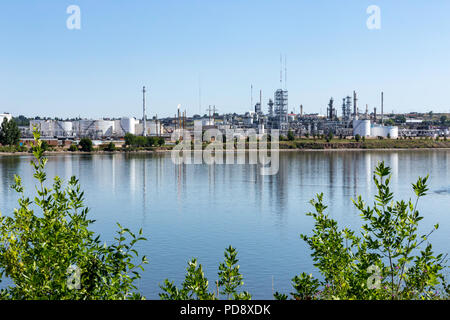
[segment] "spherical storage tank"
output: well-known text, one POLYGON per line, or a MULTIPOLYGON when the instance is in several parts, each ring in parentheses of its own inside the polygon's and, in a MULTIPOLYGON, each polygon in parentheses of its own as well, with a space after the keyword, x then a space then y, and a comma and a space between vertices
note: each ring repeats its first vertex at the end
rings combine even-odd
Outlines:
POLYGON ((359 135, 362 137, 362 136, 367 137, 371 135, 371 124, 370 120, 353 120, 353 134, 354 136, 359 135))

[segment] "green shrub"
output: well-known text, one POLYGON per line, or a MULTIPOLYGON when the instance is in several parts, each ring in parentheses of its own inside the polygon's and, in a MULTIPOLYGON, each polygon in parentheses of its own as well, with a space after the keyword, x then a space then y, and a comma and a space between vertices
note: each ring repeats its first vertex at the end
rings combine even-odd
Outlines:
POLYGON ((71 144, 68 150, 72 152, 78 151, 78 146, 75 144, 71 144))
POLYGON ((163 292, 159 294, 160 298, 164 300, 190 300, 194 299, 201 300, 212 300, 219 299, 220 295, 224 295, 228 299, 243 300, 247 300, 251 299, 251 295, 247 292, 238 293, 237 289, 243 285, 243 277, 239 270, 237 255, 237 250, 230 246, 225 251, 224 255, 225 257, 224 262, 219 265, 219 270, 218 274, 219 278, 217 285, 216 292, 210 292, 208 280, 204 274, 202 264, 198 265, 197 259, 193 259, 188 262, 188 266, 184 281, 181 288, 177 288, 173 281, 165 280, 164 285, 160 286, 163 292))
POLYGON ((329 132, 328 133, 326 137, 326 140, 328 143, 332 140, 334 136, 332 132, 331 131, 329 132))
POLYGON ((33 153, 35 158, 31 163, 34 169, 34 177, 37 182, 35 195, 27 196, 20 177, 16 175, 13 189, 19 194, 18 207, 11 216, 0 216, 0 281, 4 275, 12 284, 0 290, 0 299, 38 300, 67 299, 142 299, 134 283, 140 276, 138 269, 143 270, 143 264, 147 263, 145 256, 141 258, 140 264, 135 265, 133 261, 139 257, 134 247, 137 242, 145 240, 142 236, 142 229, 137 236, 129 230, 120 226, 114 243, 110 245, 101 243, 100 237, 88 228, 94 222, 88 218, 88 210, 83 203, 83 195, 78 181, 74 176, 70 179, 67 186, 63 187, 63 182, 59 177, 55 177, 51 186, 46 185, 47 177, 45 170, 47 159, 43 157, 42 141, 38 132, 34 130, 35 146, 33 153))
POLYGON ((116 147, 114 143, 112 142, 111 142, 104 147, 104 151, 112 152, 116 150, 116 147))
POLYGON ((293 141, 295 138, 294 134, 291 129, 290 131, 289 129, 288 133, 287 138, 289 141, 293 141))
POLYGON ((92 152, 94 150, 92 140, 89 138, 85 137, 80 140, 79 145, 81 147, 81 151, 86 152, 92 152))
MULTIPOLYGON (((391 170, 381 162, 375 170, 374 181, 378 191, 373 208, 366 204, 360 195, 353 203, 360 212, 364 222, 360 236, 348 228, 340 229, 337 222, 324 213, 327 207, 323 204, 323 193, 311 202, 316 211, 308 214, 316 220, 312 236, 300 235, 311 249, 314 263, 322 275, 322 281, 304 273, 292 280, 295 291, 290 295, 295 299, 425 299, 448 298, 448 286, 441 271, 445 268, 446 257, 441 254, 434 255, 431 244, 427 242, 430 235, 439 228, 437 224, 427 235, 418 236, 418 224, 423 218, 417 210, 418 201, 428 192, 427 181, 428 177, 419 179, 412 187, 416 197, 415 201, 395 201, 390 188, 391 170), (439 289, 443 290, 440 294, 435 291, 439 289)), ((287 299, 288 295, 276 293, 275 299, 287 299)))
POLYGON ((356 134, 355 137, 356 142, 359 142, 361 140, 361 136, 358 134, 356 134))

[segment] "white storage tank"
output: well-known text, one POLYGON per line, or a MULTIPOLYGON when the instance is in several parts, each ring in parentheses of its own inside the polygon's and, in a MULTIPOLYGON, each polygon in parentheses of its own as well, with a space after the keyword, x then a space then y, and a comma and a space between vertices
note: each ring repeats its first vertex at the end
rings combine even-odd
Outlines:
POLYGON ((106 120, 97 120, 95 123, 95 131, 101 136, 110 136, 113 134, 114 130, 114 121, 106 120))
POLYGON ((136 122, 135 118, 131 118, 125 117, 126 118, 121 118, 120 123, 122 129, 125 134, 128 133, 135 134, 135 126, 136 122))
POLYGON ((76 130, 79 136, 83 136, 94 131, 95 131, 95 121, 93 120, 82 119, 84 120, 78 120, 74 127, 77 128, 74 130, 76 130))
POLYGON ((158 121, 150 121, 148 125, 147 125, 150 135, 160 135, 162 134, 161 131, 162 124, 158 121))
POLYGON ((353 134, 354 136, 359 135, 362 137, 364 136, 365 137, 371 136, 371 124, 370 120, 353 120, 353 134))
POLYGON ((54 133, 58 136, 71 136, 73 131, 73 127, 72 122, 68 121, 57 121, 56 132, 54 133))
POLYGON ((375 137, 382 137, 386 138, 388 137, 392 139, 397 139, 398 137, 398 127, 396 126, 389 126, 373 125, 372 128, 372 136, 375 137))
POLYGON ((56 132, 56 127, 55 123, 57 123, 53 120, 31 120, 30 123, 30 130, 34 130, 33 129, 35 126, 40 132, 43 137, 47 137, 54 136, 56 132))
POLYGON ((386 128, 388 128, 388 133, 390 138, 393 139, 397 139, 398 137, 398 127, 396 126, 391 126, 386 128))

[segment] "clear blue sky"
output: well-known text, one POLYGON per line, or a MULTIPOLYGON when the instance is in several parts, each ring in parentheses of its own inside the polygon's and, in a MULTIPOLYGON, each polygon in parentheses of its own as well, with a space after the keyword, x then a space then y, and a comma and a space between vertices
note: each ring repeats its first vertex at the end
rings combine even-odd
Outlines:
POLYGON ((177 0, 134 0, 124 1, 102 0, 1 0, 0 5, 0 112, 9 111, 15 115, 63 117, 81 116, 91 118, 129 116, 141 116, 141 89, 144 84, 150 88, 148 95, 150 115, 167 116, 175 114, 177 105, 182 104, 189 114, 199 113, 199 78, 202 90, 202 115, 209 104, 218 106, 219 112, 244 112, 250 110, 250 85, 254 86, 254 102, 259 96, 259 89, 263 89, 264 111, 268 100, 279 86, 280 53, 287 55, 289 101, 290 111, 302 104, 305 112, 325 112, 329 97, 334 97, 340 107, 342 97, 358 91, 360 106, 379 107, 380 91, 385 91, 385 109, 396 112, 421 111, 450 112, 450 1, 372 0, 327 0, 272 0, 177 0), (81 30, 66 29, 67 7, 73 3, 81 7, 81 30), (381 7, 381 30, 367 30, 367 7, 373 4, 381 7))

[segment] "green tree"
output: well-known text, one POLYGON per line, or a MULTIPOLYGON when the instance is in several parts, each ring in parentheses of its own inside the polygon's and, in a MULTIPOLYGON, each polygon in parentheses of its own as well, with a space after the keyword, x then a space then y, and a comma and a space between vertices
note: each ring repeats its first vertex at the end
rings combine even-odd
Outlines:
POLYGON ((448 116, 444 115, 440 117, 440 122, 442 125, 446 125, 445 124, 447 121, 447 117, 448 116))
POLYGON ((251 295, 247 292, 238 293, 237 288, 243 285, 243 277, 239 271, 237 255, 237 251, 230 246, 225 251, 225 257, 224 262, 219 265, 219 279, 217 283, 217 292, 210 292, 208 280, 205 275, 202 267, 195 258, 188 262, 188 266, 184 281, 180 289, 172 282, 166 279, 160 287, 163 291, 159 295, 162 300, 214 300, 219 298, 219 293, 226 295, 228 299, 232 297, 237 300, 247 300, 251 299, 251 295))
MULTIPOLYGON (((428 177, 420 178, 412 185, 416 199, 407 201, 395 201, 389 186, 392 171, 381 162, 376 168, 373 179, 378 190, 373 207, 366 205, 361 196, 352 201, 360 212, 364 222, 360 236, 348 228, 340 229, 336 221, 325 214, 326 207, 323 203, 323 194, 318 195, 317 199, 310 201, 316 211, 308 214, 314 218, 315 224, 312 236, 300 235, 312 251, 312 257, 315 265, 321 273, 323 280, 319 280, 305 274, 293 279, 294 292, 290 295, 297 299, 410 299, 429 299, 436 298, 436 290, 441 287, 448 295, 448 287, 442 272, 447 258, 441 254, 434 255, 431 244, 427 242, 430 235, 439 228, 437 224, 427 235, 418 236, 418 224, 423 218, 417 210, 418 201, 428 192, 427 181, 428 177)), ((274 298, 285 299, 287 295, 277 293, 274 298)))
POLYGON ((155 137, 153 137, 149 136, 145 138, 147 139, 146 146, 151 147, 155 145, 156 144, 156 140, 155 137))
POLYGON ((157 142, 160 147, 164 145, 165 143, 165 141, 163 137, 159 137, 157 140, 157 142))
POLYGON ((81 147, 81 151, 88 152, 92 152, 93 150, 93 144, 91 139, 86 137, 81 139, 80 138, 79 146, 81 147))
POLYGON ((133 146, 137 143, 135 143, 136 136, 130 133, 126 133, 124 138, 125 142, 125 145, 129 146, 133 146))
POLYGON ((289 130, 288 133, 287 137, 289 141, 293 141, 295 138, 294 134, 293 134, 292 130, 289 130))
POLYGON ((38 132, 34 130, 35 146, 33 151, 34 159, 31 163, 34 169, 34 177, 37 182, 35 196, 27 196, 20 177, 16 175, 13 189, 19 194, 18 207, 11 216, 0 216, 0 280, 4 275, 13 284, 0 290, 0 299, 30 299, 34 300, 45 299, 135 299, 142 298, 135 285, 135 281, 140 277, 139 269, 143 272, 143 265, 148 262, 145 256, 140 259, 140 263, 134 264, 139 255, 135 249, 135 244, 146 239, 142 237, 142 229, 137 236, 129 230, 120 226, 114 243, 110 245, 102 244, 100 240, 88 227, 95 221, 88 219, 88 209, 84 205, 84 195, 77 179, 72 177, 65 188, 60 177, 54 177, 52 186, 46 185, 47 177, 45 167, 47 160, 43 155, 42 143, 38 132))
POLYGON ((359 142, 361 140, 361 136, 358 134, 356 134, 355 137, 356 142, 359 142))
POLYGON ((329 131, 326 137, 326 141, 329 143, 333 138, 334 136, 332 132, 330 131, 329 131))
POLYGON ((13 117, 14 121, 16 122, 18 126, 29 126, 30 122, 28 118, 22 115, 17 116, 19 117, 13 117))
POLYGON ((20 131, 18 127, 16 122, 13 120, 9 120, 6 118, 4 118, 0 128, 0 143, 3 145, 9 145, 13 146, 18 145, 20 138, 20 131))

